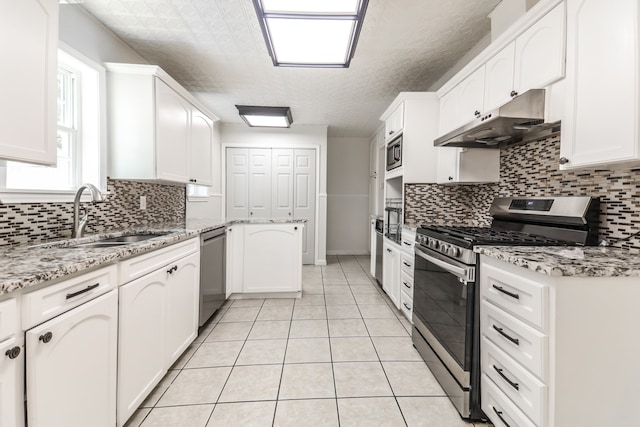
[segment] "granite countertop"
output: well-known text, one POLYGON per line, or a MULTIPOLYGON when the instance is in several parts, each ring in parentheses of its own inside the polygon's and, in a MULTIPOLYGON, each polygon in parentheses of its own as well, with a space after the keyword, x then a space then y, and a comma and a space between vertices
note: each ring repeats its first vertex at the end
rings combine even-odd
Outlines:
POLYGON ((0 247, 0 295, 26 288, 71 274, 105 265, 198 236, 202 233, 221 227, 237 224, 260 224, 303 223, 307 220, 280 220, 260 219, 229 221, 210 219, 189 219, 184 222, 155 224, 135 227, 111 232, 89 235, 79 239, 67 239, 32 245, 23 245, 0 247), (158 234, 158 237, 143 241, 120 246, 96 248, 74 246, 80 243, 87 243, 106 238, 132 234, 158 234))
POLYGON ((474 250, 478 253, 521 267, 527 268, 539 273, 551 276, 604 277, 640 277, 640 256, 637 252, 625 249, 593 246, 587 247, 539 247, 531 246, 527 247, 517 246, 478 246, 474 250))

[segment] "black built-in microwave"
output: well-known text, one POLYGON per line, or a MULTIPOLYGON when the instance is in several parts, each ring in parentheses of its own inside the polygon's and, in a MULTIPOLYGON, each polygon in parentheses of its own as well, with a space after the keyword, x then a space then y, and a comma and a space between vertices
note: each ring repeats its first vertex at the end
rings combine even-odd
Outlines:
POLYGON ((387 144, 386 161, 386 172, 402 166, 402 134, 387 144))

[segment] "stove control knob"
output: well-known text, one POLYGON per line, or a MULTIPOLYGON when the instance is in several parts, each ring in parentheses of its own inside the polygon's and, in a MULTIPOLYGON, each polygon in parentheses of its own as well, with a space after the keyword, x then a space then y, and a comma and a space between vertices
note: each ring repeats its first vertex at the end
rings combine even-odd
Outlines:
POLYGON ((450 245, 446 244, 442 244, 440 247, 440 252, 444 253, 445 254, 447 253, 450 247, 450 245))
POLYGON ((454 257, 458 257, 460 254, 460 249, 456 247, 452 246, 448 249, 447 253, 449 256, 454 257))
POLYGON ((429 247, 433 248, 434 249, 438 249, 440 245, 440 242, 434 239, 429 239, 429 247))

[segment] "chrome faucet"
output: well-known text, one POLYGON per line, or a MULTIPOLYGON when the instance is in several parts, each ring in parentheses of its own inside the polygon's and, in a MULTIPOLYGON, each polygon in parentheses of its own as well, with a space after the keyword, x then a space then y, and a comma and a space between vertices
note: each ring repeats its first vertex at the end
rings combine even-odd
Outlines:
POLYGON ((73 225, 72 238, 81 238, 88 219, 88 213, 85 213, 80 219, 79 212, 79 206, 81 195, 86 188, 90 191, 92 198, 92 202, 100 202, 104 201, 104 197, 97 187, 89 183, 86 183, 80 186, 75 195, 73 210, 73 225))

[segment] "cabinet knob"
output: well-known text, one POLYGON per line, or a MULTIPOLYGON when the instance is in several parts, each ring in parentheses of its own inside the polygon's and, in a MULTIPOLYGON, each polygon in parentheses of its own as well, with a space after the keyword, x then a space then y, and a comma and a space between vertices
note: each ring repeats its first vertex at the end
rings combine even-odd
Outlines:
POLYGON ((559 164, 564 165, 568 163, 569 163, 569 159, 565 157, 561 157, 559 160, 559 164))
POLYGON ((50 332, 47 332, 39 337, 39 341, 41 341, 46 344, 50 342, 53 336, 54 335, 50 332))
POLYGON ((253 215, 253 212, 250 212, 250 215, 253 215))
POLYGON ((388 253, 391 253, 392 252, 391 249, 386 249, 388 253))
POLYGON ((451 176, 449 176, 448 179, 449 181, 453 181, 453 177, 451 176))
POLYGON ((298 230, 298 229, 297 225, 295 228, 294 226, 294 230, 298 230))
POLYGON ((288 214, 288 216, 291 216, 292 215, 290 211, 288 214))
POLYGON ((511 97, 516 97, 518 94, 518 92, 514 90, 512 90, 510 94, 511 97))
POLYGON ((20 347, 18 346, 16 346, 6 351, 5 355, 10 359, 14 359, 18 357, 21 351, 20 347))
POLYGON ((391 135, 395 132, 392 130, 391 130, 387 133, 390 135, 391 135))
POLYGON ((474 113, 475 117, 480 117, 481 115, 480 111, 476 110, 474 113))

